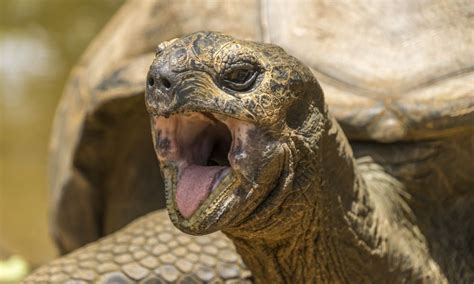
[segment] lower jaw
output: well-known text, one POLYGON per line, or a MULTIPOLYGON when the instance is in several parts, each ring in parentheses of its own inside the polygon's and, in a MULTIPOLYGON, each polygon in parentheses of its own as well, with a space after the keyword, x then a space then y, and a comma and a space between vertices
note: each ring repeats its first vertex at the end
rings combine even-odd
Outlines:
POLYGON ((251 181, 245 176, 231 168, 228 174, 223 177, 205 200, 193 214, 189 218, 185 218, 179 211, 176 201, 176 193, 179 171, 182 166, 170 161, 161 161, 160 166, 165 177, 165 184, 167 208, 171 220, 176 227, 182 231, 189 234, 199 235, 211 233, 220 230, 237 230, 246 224, 254 223, 253 216, 257 214, 261 215, 261 210, 265 200, 274 193, 278 195, 284 185, 292 183, 292 171, 284 166, 290 164, 288 159, 292 152, 286 147, 282 147, 280 151, 275 153, 267 163, 262 164, 260 168, 269 168, 273 170, 259 173, 264 176, 273 176, 276 178, 270 182, 258 182, 259 178, 257 177, 251 181))
POLYGON ((231 210, 236 204, 238 200, 235 198, 234 191, 240 187, 240 182, 232 170, 220 180, 214 189, 200 206, 189 218, 185 218, 180 212, 176 203, 176 196, 178 169, 175 165, 171 168, 165 166, 163 172, 167 179, 165 183, 167 204, 168 212, 171 220, 177 228, 186 233, 195 235, 199 235, 211 233, 220 230, 228 225, 235 216, 230 212, 236 212, 236 210, 231 210))

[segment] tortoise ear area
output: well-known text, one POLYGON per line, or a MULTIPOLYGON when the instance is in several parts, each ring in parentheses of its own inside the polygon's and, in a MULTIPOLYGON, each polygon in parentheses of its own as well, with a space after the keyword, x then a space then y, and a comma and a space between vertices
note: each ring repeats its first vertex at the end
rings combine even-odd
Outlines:
POLYGON ((287 110, 285 119, 287 126, 291 128, 292 129, 297 129, 301 127, 303 125, 307 118, 309 114, 309 105, 307 101, 305 100, 299 99, 294 102, 287 110))
POLYGON ((324 113, 324 105, 325 105, 323 92, 317 80, 311 75, 312 78, 306 77, 305 80, 310 80, 305 82, 302 80, 297 80, 297 84, 292 84, 291 92, 293 95, 292 102, 286 110, 285 121, 288 127, 292 129, 299 129, 305 125, 312 114, 314 114, 316 108, 318 113, 324 113))

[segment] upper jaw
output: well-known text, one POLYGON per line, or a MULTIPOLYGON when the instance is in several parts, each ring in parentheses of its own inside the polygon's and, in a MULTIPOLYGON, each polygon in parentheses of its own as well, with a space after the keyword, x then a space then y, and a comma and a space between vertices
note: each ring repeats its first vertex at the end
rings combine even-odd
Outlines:
POLYGON ((231 95, 215 87, 215 84, 210 76, 203 72, 192 72, 190 71, 183 74, 176 79, 179 86, 167 92, 158 89, 146 91, 146 103, 147 109, 150 115, 155 118, 160 116, 169 117, 173 115, 192 112, 209 113, 220 115, 224 118, 232 118, 243 121, 255 123, 256 119, 255 115, 245 106, 243 101, 239 98, 231 95), (199 88, 195 87, 197 85, 201 86, 199 88))

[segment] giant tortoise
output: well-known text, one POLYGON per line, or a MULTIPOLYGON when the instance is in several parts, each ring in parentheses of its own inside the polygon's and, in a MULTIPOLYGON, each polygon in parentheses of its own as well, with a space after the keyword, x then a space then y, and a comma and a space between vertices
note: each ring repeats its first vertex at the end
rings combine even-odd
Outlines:
MULTIPOLYGON (((165 187, 167 208, 173 224, 186 233, 200 235, 222 230, 233 242, 256 282, 330 282, 471 281, 474 277, 473 219, 474 123, 473 65, 474 61, 473 5, 466 1, 416 3, 412 1, 367 3, 340 1, 245 2, 202 2, 197 10, 196 2, 129 1, 92 45, 73 74, 57 116, 53 146, 52 173, 54 205, 53 232, 64 253, 118 229, 133 218, 162 207, 162 186, 155 154, 160 161, 165 187), (269 43, 261 44, 211 32, 202 32, 161 44, 146 77, 154 53, 149 53, 155 44, 199 29, 218 30, 238 38, 269 43), (143 104, 145 89, 148 118, 143 104)), ((211 281, 250 276, 226 237, 217 232, 208 237, 189 237, 175 230, 161 211, 143 217, 119 232, 56 261, 38 271, 29 279, 124 280, 211 281)))

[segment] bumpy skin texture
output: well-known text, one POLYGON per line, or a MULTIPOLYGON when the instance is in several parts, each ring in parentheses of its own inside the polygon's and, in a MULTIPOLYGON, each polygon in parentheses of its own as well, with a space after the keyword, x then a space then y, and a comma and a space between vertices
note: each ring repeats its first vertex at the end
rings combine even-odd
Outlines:
POLYGON ((146 284, 169 283, 234 283, 238 280, 242 283, 250 283, 251 274, 246 268, 229 239, 220 233, 197 237, 183 234, 172 225, 164 210, 155 213, 151 213, 127 226, 118 233, 100 240, 79 250, 61 258, 39 269, 24 282, 29 283, 142 283, 146 284))

